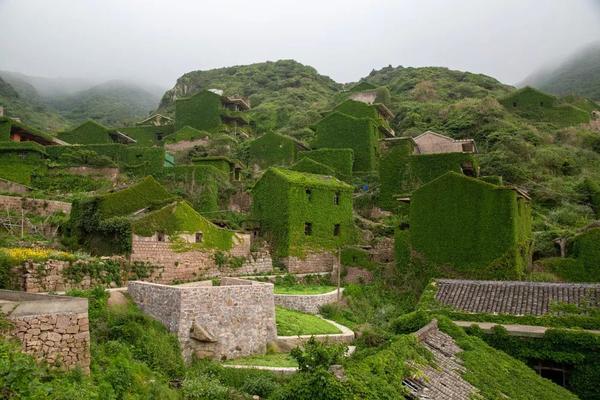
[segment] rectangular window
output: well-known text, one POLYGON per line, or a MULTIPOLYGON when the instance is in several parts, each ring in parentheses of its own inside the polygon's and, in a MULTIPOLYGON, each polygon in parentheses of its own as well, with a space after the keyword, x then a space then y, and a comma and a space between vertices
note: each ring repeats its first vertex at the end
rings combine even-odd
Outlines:
POLYGON ((157 232, 157 241, 160 242, 165 242, 165 236, 164 232, 157 232))
POLYGON ((339 205, 340 203, 340 192, 336 192, 334 196, 334 205, 339 205))
POLYGON ((336 224, 334 225, 333 234, 335 236, 340 236, 341 231, 341 227, 340 224, 336 224))
POLYGON ((304 232, 306 236, 308 236, 312 235, 312 223, 308 222, 305 222, 304 227, 304 232))
POLYGON ((201 243, 203 240, 203 233, 201 232, 196 232, 195 235, 195 242, 197 243, 201 243))
POLYGON ((305 190, 306 196, 308 201, 311 201, 312 199, 312 190, 310 188, 306 188, 305 190))

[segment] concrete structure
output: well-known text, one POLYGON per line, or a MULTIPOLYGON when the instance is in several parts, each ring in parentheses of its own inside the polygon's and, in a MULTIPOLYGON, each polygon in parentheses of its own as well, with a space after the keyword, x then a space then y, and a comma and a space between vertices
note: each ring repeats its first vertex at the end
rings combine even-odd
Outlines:
POLYGON ((24 197, 10 196, 0 195, 0 207, 3 211, 7 210, 19 212, 22 210, 26 213, 33 213, 42 216, 46 216, 61 212, 68 215, 71 210, 71 203, 52 200, 28 198, 24 197))
POLYGON ((341 333, 330 334, 310 335, 284 336, 277 336, 275 344, 279 351, 284 352, 288 352, 297 347, 302 345, 312 338, 319 342, 333 344, 351 344, 355 338, 354 332, 345 326, 330 320, 325 320, 329 323, 335 326, 341 333))
POLYGON ((268 343, 276 339, 275 311, 272 284, 233 278, 222 278, 219 286, 212 286, 212 282, 208 281, 176 286, 170 286, 138 281, 128 282, 128 293, 141 309, 161 322, 179 338, 185 360, 190 360, 193 354, 201 358, 210 358, 223 360, 257 354, 265 354, 268 343))
POLYGON ((88 299, 82 298, 34 294, 4 290, 0 290, 0 310, 13 325, 8 334, 20 340, 24 352, 33 356, 37 359, 45 361, 50 365, 61 368, 69 369, 78 367, 89 374, 90 357, 89 346, 90 340, 88 314, 88 299))
MULTIPOLYGON (((321 294, 275 294, 274 297, 275 304, 282 307, 312 314, 318 314, 322 305, 334 303, 338 301, 338 293, 337 289, 330 292, 321 294)), ((340 288, 340 297, 344 289, 345 288, 340 288)))
POLYGON ((451 153, 476 153, 477 151, 474 139, 463 139, 461 140, 453 139, 447 136, 431 131, 427 131, 413 139, 415 144, 414 150, 415 154, 428 154, 451 153))
POLYGON ((438 329, 437 322, 435 319, 415 333, 418 340, 433 356, 434 364, 424 366, 422 376, 406 378, 402 384, 407 387, 413 399, 460 400, 467 400, 480 397, 477 389, 462 377, 466 370, 461 359, 457 354, 463 351, 455 342, 453 338, 438 329))

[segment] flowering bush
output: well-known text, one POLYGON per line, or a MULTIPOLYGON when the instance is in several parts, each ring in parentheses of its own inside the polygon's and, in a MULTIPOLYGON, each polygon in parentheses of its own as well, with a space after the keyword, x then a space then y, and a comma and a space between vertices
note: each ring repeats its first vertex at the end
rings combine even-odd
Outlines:
POLYGON ((28 260, 37 261, 35 262, 45 261, 49 259, 55 259, 67 261, 73 261, 77 259, 77 256, 71 253, 45 248, 30 248, 19 247, 15 248, 0 248, 0 257, 4 258, 12 265, 18 265, 28 260))

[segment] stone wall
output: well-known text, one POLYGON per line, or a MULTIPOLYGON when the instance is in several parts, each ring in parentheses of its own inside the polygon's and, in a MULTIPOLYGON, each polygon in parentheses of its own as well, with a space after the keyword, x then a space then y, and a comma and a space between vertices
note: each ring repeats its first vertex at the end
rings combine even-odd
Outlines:
MULTIPOLYGON (((338 297, 337 289, 328 293, 312 295, 299 295, 277 294, 274 295, 275 304, 282 307, 312 314, 318 314, 321 306, 337 302, 338 297)), ((344 289, 340 287, 340 297, 344 289)))
POLYGON ((27 213, 34 213, 43 216, 47 216, 59 212, 66 214, 70 214, 71 208, 71 203, 51 200, 27 198, 23 197, 0 195, 0 210, 4 211, 7 209, 13 211, 21 212, 22 209, 27 213))
POLYGON ((209 144, 209 140, 205 138, 193 140, 184 140, 174 143, 165 143, 164 147, 166 151, 173 153, 188 151, 192 149, 196 146, 205 146, 209 144))
POLYGON ((0 192, 9 193, 20 193, 20 194, 29 192, 31 189, 28 187, 24 185, 18 183, 3 179, 0 178, 0 192))
POLYGON ((62 296, 53 296, 0 290, 0 309, 13 326, 8 334, 20 340, 24 352, 33 356, 38 360, 45 360, 49 365, 64 369, 81 368, 84 372, 89 373, 90 357, 89 343, 88 299, 62 296))
POLYGON ((304 258, 294 257, 287 257, 281 260, 287 268, 289 273, 296 274, 327 272, 335 272, 339 266, 337 255, 329 252, 320 252, 318 253, 309 253, 304 258))
POLYGON ((96 176, 105 178, 109 180, 114 183, 116 182, 119 176, 119 169, 115 167, 104 167, 102 168, 98 167, 80 166, 75 167, 71 167, 66 169, 67 173, 75 175, 90 176, 96 176))
POLYGON ((172 332, 176 334, 180 342, 185 360, 190 360, 193 354, 201 358, 210 358, 223 360, 255 354, 264 354, 268 343, 276 340, 275 312, 274 311, 273 284, 223 277, 220 286, 209 286, 210 281, 174 286, 170 286, 138 281, 129 282, 128 293, 142 310, 163 323, 172 332))
POLYGON ((15 280, 13 286, 25 292, 31 293, 50 292, 62 292, 74 289, 86 290, 99 285, 107 286, 99 280, 94 280, 87 276, 83 276, 80 282, 70 281, 65 278, 64 271, 73 265, 82 264, 87 262, 83 260, 79 260, 72 263, 68 261, 56 260, 51 259, 43 262, 35 262, 27 261, 22 265, 14 267, 12 271, 15 280))
POLYGON ((215 251, 209 250, 194 250, 182 252, 173 251, 168 241, 160 242, 154 237, 143 237, 134 235, 132 241, 131 261, 148 262, 158 267, 147 280, 158 283, 168 284, 221 276, 258 274, 271 272, 273 268, 270 254, 265 248, 253 254, 250 250, 250 235, 242 235, 244 239, 237 243, 229 252, 228 257, 244 257, 245 261, 240 268, 231 268, 224 266, 219 267, 215 260, 215 251))

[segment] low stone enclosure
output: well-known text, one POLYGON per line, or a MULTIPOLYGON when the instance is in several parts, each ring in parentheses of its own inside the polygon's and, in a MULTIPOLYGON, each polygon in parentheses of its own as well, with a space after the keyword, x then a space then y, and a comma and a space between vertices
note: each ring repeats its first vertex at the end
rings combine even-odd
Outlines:
MULTIPOLYGON (((177 282, 187 282, 202 279, 225 276, 235 276, 268 273, 274 269, 269 251, 264 248, 256 252, 251 252, 251 239, 249 234, 238 234, 239 242, 227 253, 206 249, 191 250, 179 252, 174 250, 167 236, 158 240, 157 234, 148 237, 133 235, 132 242, 132 250, 130 258, 131 262, 148 262, 158 267, 148 280, 156 283, 169 284, 177 282)), ((193 238, 188 241, 193 243, 193 238)))
MULTIPOLYGON (((338 293, 337 289, 330 292, 321 294, 275 294, 274 297, 275 304, 282 307, 312 314, 318 314, 320 307, 326 304, 334 303, 338 301, 338 293)), ((344 289, 345 288, 340 288, 340 297, 344 289)))
POLYGON ((292 274, 304 274, 326 272, 335 272, 339 266, 338 256, 331 252, 324 251, 322 252, 312 252, 307 254, 303 257, 296 257, 290 256, 282 259, 283 264, 287 267, 288 272, 292 274))
POLYGON ((21 211, 34 213, 43 216, 48 216, 58 212, 61 212, 68 215, 71 210, 71 203, 52 200, 28 198, 24 197, 10 196, 0 195, 0 208, 3 212, 5 210, 22 212, 21 211))
POLYGON ((226 277, 221 279, 220 286, 212 286, 212 281, 205 281, 175 286, 171 286, 139 281, 133 281, 128 283, 128 293, 134 301, 142 310, 161 322, 179 338, 185 360, 190 360, 193 355, 203 358, 210 358, 223 360, 257 354, 265 354, 268 344, 276 339, 275 313, 272 284, 226 277))
POLYGON ((89 373, 90 359, 90 340, 88 316, 88 300, 84 298, 35 294, 4 290, 0 290, 0 310, 12 325, 7 334, 16 338, 21 342, 23 352, 31 355, 40 361, 46 361, 49 365, 60 368, 69 369, 80 367, 84 372, 89 373))

